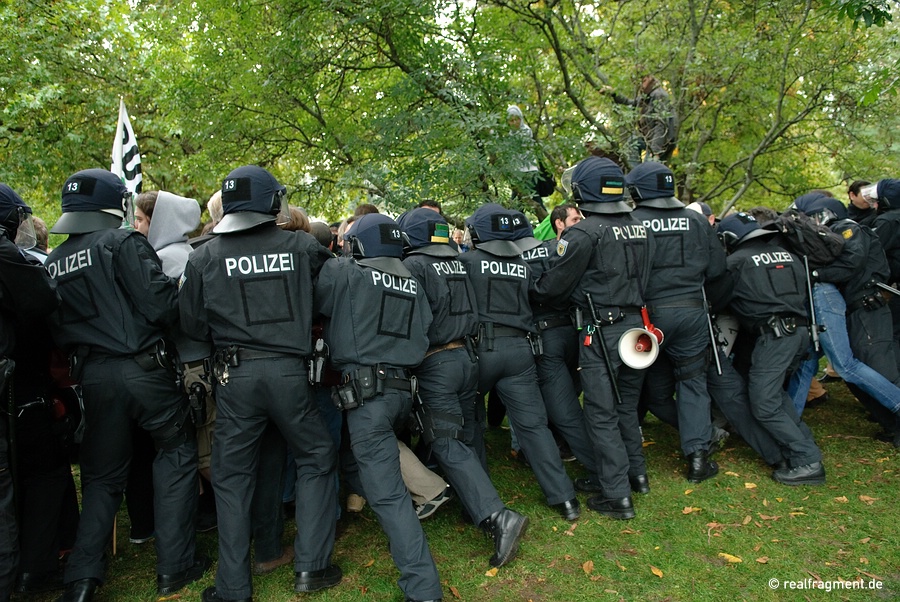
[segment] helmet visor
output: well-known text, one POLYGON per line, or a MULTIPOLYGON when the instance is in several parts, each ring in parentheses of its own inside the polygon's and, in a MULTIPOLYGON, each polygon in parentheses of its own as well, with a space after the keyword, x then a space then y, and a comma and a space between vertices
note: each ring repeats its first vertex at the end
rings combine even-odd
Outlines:
POLYGON ((23 250, 33 249, 37 243, 32 214, 28 212, 22 207, 18 207, 18 212, 19 222, 15 242, 16 246, 23 250))

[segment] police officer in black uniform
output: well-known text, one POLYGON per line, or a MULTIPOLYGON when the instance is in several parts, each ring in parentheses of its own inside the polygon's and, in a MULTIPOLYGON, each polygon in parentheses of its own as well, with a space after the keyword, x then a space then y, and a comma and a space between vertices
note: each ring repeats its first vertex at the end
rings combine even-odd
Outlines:
POLYGON ((580 349, 581 381, 584 391, 584 412, 594 449, 598 473, 591 478, 602 490, 588 499, 589 507, 611 518, 630 519, 635 517, 631 489, 640 489, 647 481, 634 478, 647 474, 636 407, 644 372, 623 364, 617 349, 619 338, 629 329, 641 327, 642 290, 647 288, 653 251, 652 239, 643 225, 630 214, 631 208, 624 200, 624 177, 620 168, 609 159, 591 156, 578 163, 572 174, 573 197, 586 218, 564 232, 557 245, 557 259, 534 285, 533 297, 542 303, 568 298, 583 316, 580 349))
POLYGON ((772 474, 773 479, 787 485, 820 484, 826 482, 821 452, 815 443, 811 431, 800 418, 783 386, 785 379, 798 364, 808 347, 807 288, 805 269, 798 258, 768 240, 776 231, 762 229, 753 217, 744 213, 737 213, 724 218, 718 228, 726 243, 728 273, 732 281, 730 307, 739 320, 743 331, 755 340, 748 377, 748 391, 752 414, 781 446, 790 467, 777 469, 772 474))
POLYGON ((219 555, 215 586, 203 591, 203 601, 252 600, 252 582, 250 570, 251 500, 255 488, 260 441, 269 421, 275 424, 293 450, 297 473, 296 536, 294 544, 295 592, 311 592, 339 584, 343 572, 330 561, 334 543, 336 494, 333 482, 336 466, 336 450, 310 393, 306 357, 311 353, 312 283, 330 254, 305 232, 287 232, 275 225, 279 218, 287 219, 284 187, 265 169, 253 165, 234 169, 222 183, 223 219, 213 230, 218 236, 192 252, 180 283, 179 301, 182 330, 194 339, 211 341, 216 350, 212 366, 217 410, 212 460, 212 473, 218 517, 219 555))
MULTIPOLYGON (((577 460, 592 474, 596 472, 593 449, 589 439, 580 401, 580 380, 578 376, 578 335, 574 325, 569 299, 563 299, 553 304, 531 303, 534 322, 534 331, 540 338, 540 353, 536 358, 536 368, 539 386, 551 425, 563 439, 577 460)), ((563 204, 553 209, 550 218, 556 238, 544 241, 534 239, 531 227, 519 230, 524 235, 515 241, 523 251, 522 257, 530 266, 532 280, 536 280, 551 265, 551 259, 555 257, 558 237, 565 228, 581 221, 582 217, 575 205, 563 204)), ((589 488, 588 479, 580 478, 575 480, 576 491, 589 488)))
MULTIPOLYGON (((896 385, 900 386, 900 376, 892 336, 893 326, 891 313, 878 285, 890 279, 890 268, 879 238, 871 229, 848 218, 847 208, 837 199, 822 195, 813 200, 808 206, 800 209, 822 225, 826 225, 834 232, 840 234, 845 242, 840 256, 828 265, 813 271, 812 276, 816 281, 833 283, 840 286, 847 305, 846 314, 849 343, 854 356, 896 385)), ((897 408, 886 408, 853 384, 847 383, 854 394, 888 432, 894 434, 895 445, 900 447, 900 419, 897 408)))
POLYGON ((675 196, 675 182, 673 172, 662 163, 648 162, 636 166, 625 178, 626 185, 636 206, 633 215, 652 233, 655 247, 650 275, 644 294, 652 322, 666 334, 659 350, 668 356, 675 376, 679 434, 683 453, 688 461, 687 480, 698 483, 718 474, 718 464, 708 459, 709 447, 712 438, 711 401, 707 386, 707 370, 711 341, 703 289, 705 280, 718 278, 725 272, 725 253, 714 232, 702 215, 687 209, 675 196))
POLYGON ((522 250, 515 242, 530 228, 524 216, 520 212, 508 210, 497 204, 487 204, 479 208, 466 222, 476 249, 460 256, 477 298, 478 319, 479 397, 495 388, 506 408, 512 426, 549 504, 558 510, 565 520, 575 520, 581 515, 573 484, 564 468, 553 436, 548 427, 547 414, 537 381, 531 333, 534 323, 528 297, 530 268, 521 256, 522 250))
POLYGON ((0 423, 0 601, 7 602, 13 590, 21 544, 21 563, 18 587, 23 587, 23 566, 28 577, 29 593, 41 586, 48 589, 60 582, 55 565, 57 549, 51 547, 56 535, 41 528, 43 524, 50 523, 54 529, 58 526, 62 495, 67 483, 64 472, 70 469, 64 455, 60 463, 59 444, 52 436, 48 388, 49 333, 43 327, 43 320, 60 304, 55 285, 39 261, 24 252, 35 244, 31 209, 9 185, 0 183, 0 400, 4 408, 0 423), (17 528, 12 474, 17 476, 16 490, 22 521, 21 530, 17 528), (9 435, 18 441, 16 450, 9 450, 9 435), (32 512, 23 504, 26 498, 35 507, 32 512), (10 466, 17 455, 16 466, 10 466), (47 510, 47 517, 38 513, 47 510))
POLYGON ((424 290, 402 262, 403 236, 397 223, 386 215, 373 213, 359 217, 345 235, 344 245, 351 255, 330 260, 323 266, 315 291, 316 307, 326 317, 325 340, 330 349, 332 364, 342 372, 343 384, 334 391, 335 404, 346 412, 352 450, 357 462, 364 494, 389 540, 391 554, 400 573, 399 585, 407 601, 442 600, 442 591, 437 569, 401 474, 396 432, 405 425, 410 414, 416 387, 409 370, 422 362, 429 347, 428 330, 432 322, 432 316, 424 290))
MULTIPOLYGON (((413 372, 417 378, 423 406, 421 414, 422 437, 430 447, 446 478, 457 493, 471 518, 494 537, 495 549, 489 564, 499 567, 513 559, 528 523, 528 518, 505 507, 474 450, 464 443, 463 425, 476 419, 478 368, 470 340, 476 329, 475 295, 466 276, 464 265, 457 259, 458 251, 450 243, 448 223, 438 212, 423 207, 412 210, 398 218, 398 224, 407 236, 409 246, 403 262, 425 291, 433 316, 428 335, 430 344, 424 360, 413 372)), ((479 432, 480 448, 484 448, 483 433, 479 432)))
POLYGON ((159 259, 143 235, 120 227, 130 203, 130 195, 119 177, 102 169, 87 169, 70 176, 62 190, 62 215, 50 232, 70 236, 48 256, 46 267, 57 282, 62 304, 51 320, 57 345, 72 353, 72 370, 83 391, 85 428, 80 450, 83 506, 76 542, 65 569, 66 592, 60 600, 67 602, 91 601, 96 587, 104 581, 104 556, 127 479, 131 450, 130 425, 133 420, 150 433, 159 451, 153 466, 155 501, 158 594, 167 595, 200 578, 211 562, 205 557, 195 557, 194 520, 196 502, 197 449, 186 396, 177 388, 174 367, 162 340, 164 329, 177 321, 176 282, 163 273, 159 259))

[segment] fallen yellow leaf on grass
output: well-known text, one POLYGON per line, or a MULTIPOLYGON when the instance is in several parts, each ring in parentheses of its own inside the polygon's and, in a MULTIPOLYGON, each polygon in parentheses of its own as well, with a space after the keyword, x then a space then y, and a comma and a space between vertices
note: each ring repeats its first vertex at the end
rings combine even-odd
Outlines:
POLYGON ((621 571, 625 571, 627 570, 625 566, 621 564, 617 559, 615 562, 618 568, 620 568, 621 571))
POLYGON ((762 564, 767 564, 769 560, 770 559, 766 556, 763 556, 756 559, 756 562, 762 564))
POLYGON ((499 569, 495 567, 488 570, 485 574, 485 576, 492 577, 496 576, 498 572, 499 569))
POLYGON ((658 577, 661 578, 663 577, 663 572, 658 568, 652 565, 650 565, 651 572, 658 577))
POLYGON ((859 543, 864 543, 862 544, 868 543, 871 539, 870 537, 866 537, 859 540, 859 543))
POLYGON ((642 443, 642 447, 647 447, 654 444, 656 443, 653 441, 643 441, 642 443))
POLYGON ((373 560, 375 559, 370 559, 362 566, 365 568, 367 568, 373 566, 375 561, 373 560))
POLYGON ((692 507, 688 506, 683 508, 682 513, 683 514, 685 515, 701 511, 701 508, 697 507, 692 507))
POLYGON ((728 563, 741 563, 743 562, 741 558, 730 554, 719 552, 718 556, 725 559, 728 563))
POLYGON ((749 482, 745 482, 744 485, 745 489, 752 489, 757 488, 757 485, 754 483, 749 482))
POLYGON ((868 505, 872 505, 878 498, 874 498, 869 496, 864 495, 860 495, 859 498, 860 500, 868 505))
POLYGON ((688 495, 693 492, 693 489, 688 489, 683 493, 686 495, 688 495))
POLYGON ((833 499, 837 502, 844 503, 848 503, 849 499, 845 496, 840 496, 833 499))
MULTIPOLYGON (((767 499, 765 497, 762 502, 764 506, 767 507, 769 506, 769 503, 767 499)), ((780 501, 779 499, 778 501, 780 501)))
POLYGON ((577 527, 579 523, 573 523, 568 530, 564 532, 565 535, 570 536, 574 536, 574 531, 577 527))
POLYGON ((160 597, 158 598, 158 602, 181 599, 181 595, 177 593, 170 596, 164 597, 160 597))
POLYGON ((737 477, 741 476, 739 474, 732 471, 726 471, 725 474, 729 476, 737 477))
POLYGON ((862 564, 869 564, 869 562, 867 558, 865 557, 860 557, 859 562, 862 564))
POLYGON ((586 574, 590 574, 593 570, 594 568, 594 564, 592 560, 587 560, 589 561, 584 562, 582 566, 583 569, 586 574))
POLYGON ((450 590, 453 595, 455 599, 461 599, 461 596, 458 591, 456 587, 452 586, 450 586, 450 590))
POLYGON ((752 517, 749 515, 747 515, 744 519, 743 518, 742 525, 746 525, 750 523, 752 521, 752 517))

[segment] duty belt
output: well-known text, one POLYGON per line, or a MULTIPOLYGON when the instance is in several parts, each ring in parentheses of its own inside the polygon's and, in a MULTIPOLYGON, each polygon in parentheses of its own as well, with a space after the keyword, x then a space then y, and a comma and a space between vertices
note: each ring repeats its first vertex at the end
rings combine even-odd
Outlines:
POLYGON ((613 324, 619 322, 628 315, 640 315, 641 309, 639 306, 611 306, 609 307, 595 307, 596 314, 598 320, 605 324, 613 324))
POLYGON ((430 347, 426 352, 425 356, 426 358, 434 354, 445 350, 449 350, 464 347, 465 345, 465 339, 457 339, 442 345, 438 345, 430 347))
POLYGON ((806 317, 794 315, 780 314, 775 314, 764 320, 757 323, 755 329, 761 335, 772 334, 777 338, 787 335, 793 335, 798 327, 803 327, 808 325, 808 321, 806 317))
POLYGON ((861 309, 864 309, 868 311, 874 311, 886 305, 884 298, 879 292, 874 294, 867 295, 852 302, 847 303, 846 313, 849 314, 861 309))
POLYGON ((239 347, 236 352, 236 356, 239 361, 263 359, 282 358, 298 358, 302 357, 298 354, 292 354, 267 350, 259 350, 241 347, 239 347))
POLYGON ((527 331, 517 328, 498 325, 494 324, 493 327, 493 337, 520 337, 524 338, 528 334, 527 331))
POLYGON ((137 363, 139 367, 146 371, 154 370, 159 368, 168 369, 174 369, 174 364, 171 357, 167 352, 164 340, 160 340, 152 346, 132 355, 123 355, 115 354, 99 348, 89 346, 85 352, 79 347, 79 352, 85 354, 79 358, 82 362, 89 356, 121 358, 126 359, 131 359, 137 363))
POLYGON ((704 307, 702 299, 696 298, 680 297, 682 298, 663 299, 650 303, 647 305, 649 313, 654 313, 656 310, 670 308, 696 308, 701 309, 704 307))
POLYGON ((554 316, 536 320, 536 326, 539 331, 543 331, 563 326, 572 326, 572 321, 570 317, 566 315, 554 316))

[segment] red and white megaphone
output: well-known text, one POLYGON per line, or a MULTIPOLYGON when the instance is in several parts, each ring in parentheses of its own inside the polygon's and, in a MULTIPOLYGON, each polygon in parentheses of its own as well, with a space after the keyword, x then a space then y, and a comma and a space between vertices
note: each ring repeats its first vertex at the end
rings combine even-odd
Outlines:
POLYGON ((658 355, 659 347, 664 338, 662 331, 650 323, 648 312, 645 305, 641 309, 642 320, 644 324, 644 328, 633 328, 623 333, 618 342, 618 348, 619 356, 626 365, 635 369, 643 369, 652 365, 658 355))

